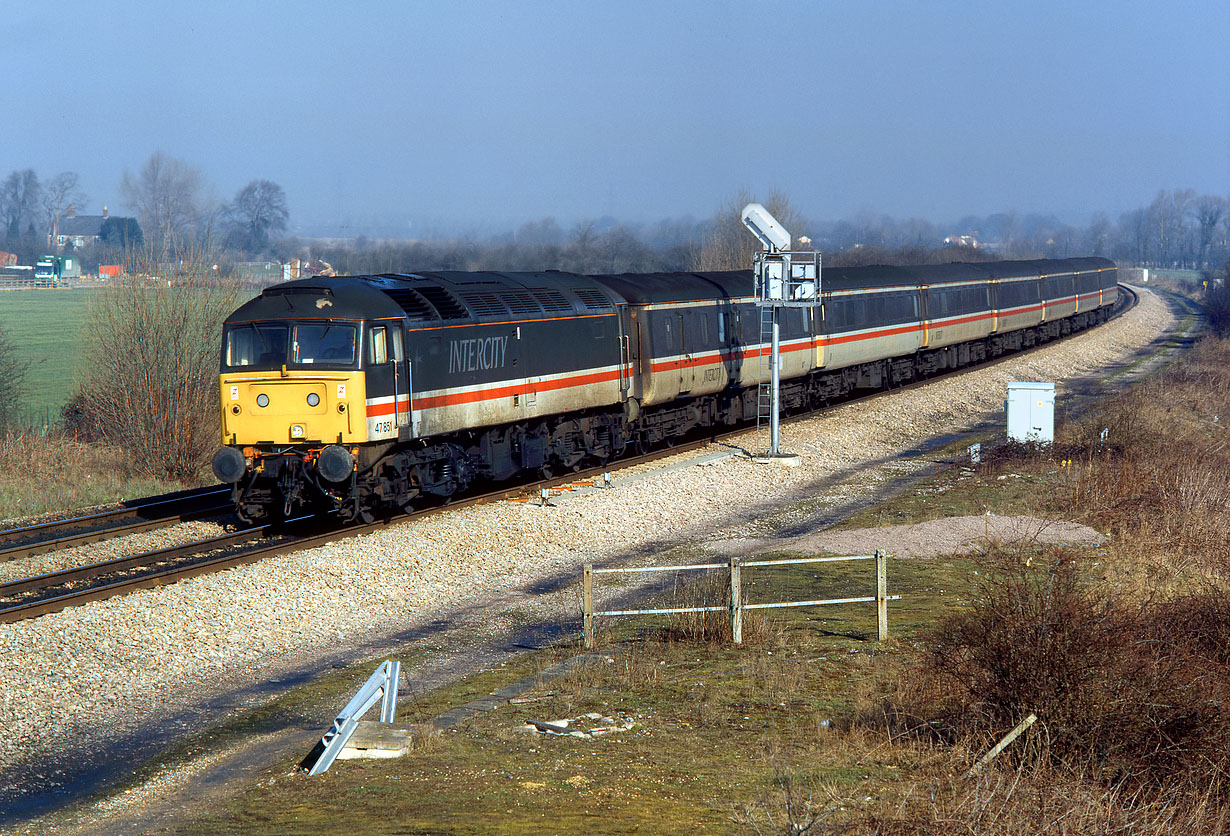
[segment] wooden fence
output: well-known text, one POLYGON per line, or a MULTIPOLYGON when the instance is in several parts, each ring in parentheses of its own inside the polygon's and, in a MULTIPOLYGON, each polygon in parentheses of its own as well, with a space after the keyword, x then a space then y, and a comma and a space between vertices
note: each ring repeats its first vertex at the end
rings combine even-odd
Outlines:
POLYGON ((745 610, 875 602, 877 609, 877 641, 888 637, 887 604, 889 600, 900 600, 900 595, 887 595, 887 552, 878 550, 872 555, 780 559, 744 562, 732 557, 727 563, 713 563, 673 566, 595 569, 591 564, 585 564, 583 571, 583 628, 585 648, 594 648, 594 617, 602 617, 719 612, 729 611, 731 617, 732 639, 735 644, 741 644, 743 614, 745 610), (730 603, 726 606, 715 606, 595 611, 593 603, 593 579, 595 575, 712 570, 728 569, 730 577, 730 603), (875 560, 876 590, 873 596, 767 603, 745 603, 742 588, 742 570, 772 566, 849 561, 856 560, 875 560))

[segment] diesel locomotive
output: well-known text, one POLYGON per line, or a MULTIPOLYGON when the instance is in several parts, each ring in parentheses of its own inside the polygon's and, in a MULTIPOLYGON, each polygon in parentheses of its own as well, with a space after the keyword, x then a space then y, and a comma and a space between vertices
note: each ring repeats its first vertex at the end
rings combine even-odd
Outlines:
MULTIPOLYGON (((555 473, 650 448, 700 428, 739 424, 756 416, 758 382, 768 374, 768 345, 749 272, 587 275, 547 273, 439 272, 310 278, 271 286, 224 320, 220 381, 222 446, 212 460, 216 477, 232 486, 236 512, 246 521, 330 509, 350 520, 451 496, 477 480, 501 481, 529 472, 555 473)), ((818 407, 860 390, 894 386, 1039 343, 1104 321, 1117 298, 1116 265, 1102 257, 901 267, 825 268, 818 306, 783 309, 780 320, 781 405, 789 411, 818 407)))

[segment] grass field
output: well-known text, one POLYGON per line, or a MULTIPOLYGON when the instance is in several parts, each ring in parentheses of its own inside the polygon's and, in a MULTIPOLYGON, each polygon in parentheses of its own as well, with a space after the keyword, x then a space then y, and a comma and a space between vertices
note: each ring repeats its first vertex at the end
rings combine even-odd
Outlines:
POLYGON ((9 342, 16 348, 19 358, 28 364, 24 399, 20 412, 32 424, 59 423, 61 409, 71 398, 83 356, 81 348, 81 332, 92 290, 15 290, 0 293, 0 324, 9 342))

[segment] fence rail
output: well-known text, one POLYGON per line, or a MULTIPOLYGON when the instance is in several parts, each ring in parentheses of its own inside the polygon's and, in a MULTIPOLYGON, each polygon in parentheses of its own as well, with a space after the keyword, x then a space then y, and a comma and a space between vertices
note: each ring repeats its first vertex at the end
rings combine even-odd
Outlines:
POLYGON ((727 612, 731 615, 732 639, 735 644, 742 643, 742 616, 744 610, 767 609, 875 602, 877 606, 877 641, 888 637, 887 604, 889 600, 900 600, 900 595, 887 595, 887 553, 878 549, 873 555, 778 559, 744 562, 732 557, 727 563, 710 563, 686 565, 595 569, 591 564, 585 564, 583 571, 583 630, 585 648, 594 648, 594 617, 601 617, 727 612), (683 607, 595 611, 593 601, 594 575, 713 570, 728 569, 730 574, 730 604, 722 606, 683 607), (843 598, 761 603, 743 603, 742 570, 774 566, 851 561, 855 560, 874 560, 876 573, 876 595, 843 598))

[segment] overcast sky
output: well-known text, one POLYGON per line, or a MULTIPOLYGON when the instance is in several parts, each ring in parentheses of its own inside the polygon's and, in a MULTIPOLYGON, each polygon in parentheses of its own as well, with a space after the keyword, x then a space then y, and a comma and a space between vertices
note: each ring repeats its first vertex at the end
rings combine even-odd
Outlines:
POLYGON ((1184 188, 1230 196, 1230 4, 1226 0, 963 2, 717 2, 577 2, 377 2, 220 0, 109 4, 90 0, 25 1, 6 9, 0 22, 0 112, 4 119, 0 174, 30 166, 45 178, 65 169, 80 172, 91 210, 124 211, 119 179, 157 150, 198 166, 223 201, 255 177, 282 184, 297 231, 357 235, 379 227, 415 236, 435 226, 491 229, 552 215, 562 224, 609 215, 628 221, 710 215, 744 186, 758 196, 781 187, 809 218, 834 219, 865 211, 942 221, 1005 210, 1052 212, 1080 224, 1095 210, 1116 214, 1148 203, 1159 189, 1184 188))

